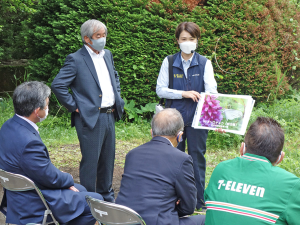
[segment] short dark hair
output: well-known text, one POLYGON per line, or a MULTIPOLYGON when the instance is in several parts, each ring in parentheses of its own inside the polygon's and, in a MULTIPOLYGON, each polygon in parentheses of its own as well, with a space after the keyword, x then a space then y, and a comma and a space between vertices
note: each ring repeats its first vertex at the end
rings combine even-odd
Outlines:
POLYGON ((198 25, 196 23, 192 22, 183 22, 179 24, 176 29, 175 34, 176 39, 179 39, 179 37, 182 32, 182 31, 186 31, 193 37, 199 39, 200 37, 200 29, 198 25))
POLYGON ((154 115, 152 120, 151 122, 152 134, 155 136, 163 136, 176 137, 179 132, 179 131, 183 130, 184 126, 184 122, 182 116, 179 111, 173 108, 167 108, 154 115))
POLYGON ((35 109, 39 108, 44 109, 46 105, 46 101, 47 97, 49 97, 51 93, 51 89, 48 86, 41 82, 35 81, 31 81, 33 82, 25 82, 20 85, 14 90, 13 97, 13 101, 14 109, 15 113, 21 116, 28 117, 30 116, 35 109))
POLYGON ((283 148, 284 142, 284 132, 279 123, 275 120, 271 118, 263 117, 258 117, 254 123, 250 127, 245 136, 246 152, 252 154, 263 156, 265 157, 272 163, 276 162, 283 148))

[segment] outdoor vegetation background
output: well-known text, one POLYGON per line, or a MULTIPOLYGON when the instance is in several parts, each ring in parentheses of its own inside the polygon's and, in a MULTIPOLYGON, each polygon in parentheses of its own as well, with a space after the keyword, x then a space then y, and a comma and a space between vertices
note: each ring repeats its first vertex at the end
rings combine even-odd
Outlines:
MULTIPOLYGON (((299 37, 300 8, 298 0, 198 0, 205 5, 187 4, 188 0, 19 0, 1 0, 0 5, 0 61, 25 58, 31 61, 23 78, 15 80, 17 85, 26 80, 40 80, 50 84, 63 64, 66 56, 82 47, 79 26, 88 19, 99 19, 108 26, 107 49, 112 50, 116 68, 119 72, 122 90, 121 95, 125 100, 125 117, 116 124, 117 154, 117 163, 124 165, 124 157, 129 150, 151 139, 149 122, 153 114, 155 104, 159 100, 155 92, 156 81, 162 61, 166 56, 179 51, 174 34, 177 25, 183 21, 192 21, 198 24, 201 29, 201 37, 197 51, 212 60, 219 92, 227 94, 249 94, 257 100, 249 124, 253 122, 257 116, 269 116, 279 121, 285 130, 286 138, 284 149, 287 153, 284 161, 280 166, 300 177, 299 135, 300 131, 300 96, 299 92, 300 82, 300 49, 299 37)), ((75 129, 70 128, 70 116, 52 94, 50 110, 51 115, 39 125, 41 137, 45 143, 56 166, 78 167, 80 159, 80 151, 67 147, 78 143, 75 129)), ((238 148, 244 137, 240 135, 228 134, 220 134, 210 131, 207 143, 207 183, 214 167, 220 162, 238 156, 238 148)), ((0 100, 0 126, 14 114, 11 97, 7 95, 0 100)))
POLYGON ((28 71, 33 79, 43 80, 50 84, 63 64, 67 55, 78 50, 82 45, 80 34, 80 25, 88 19, 98 19, 108 26, 107 48, 112 51, 116 67, 120 76, 122 96, 129 100, 134 100, 136 104, 144 106, 148 103, 159 101, 155 91, 156 81, 162 61, 168 55, 173 54, 179 51, 174 34, 177 25, 183 21, 191 21, 197 23, 201 29, 201 37, 199 41, 198 52, 212 60, 220 93, 241 94, 249 94, 259 101, 264 101, 277 90, 281 94, 288 90, 290 85, 295 88, 299 86, 300 77, 299 36, 300 10, 295 0, 230 0, 210 0, 198 2, 205 2, 204 6, 191 5, 184 2, 197 2, 186 0, 48 0, 4 0, 0 10, 4 16, 0 19, 0 23, 3 27, 0 33, 0 60, 15 58, 27 58, 31 59, 28 71), (282 81, 278 80, 276 72, 280 68, 282 81), (15 7, 10 7, 13 2, 20 3, 15 7))

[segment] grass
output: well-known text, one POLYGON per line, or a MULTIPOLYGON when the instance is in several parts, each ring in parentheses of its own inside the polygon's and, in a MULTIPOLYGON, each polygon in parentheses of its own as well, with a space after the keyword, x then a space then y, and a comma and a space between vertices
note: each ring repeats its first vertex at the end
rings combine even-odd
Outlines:
MULTIPOLYGON (((79 163, 81 159, 81 154, 78 140, 77 135, 75 128, 71 128, 70 125, 64 126, 55 126, 52 122, 52 126, 42 125, 43 121, 39 126, 40 135, 43 141, 47 147, 52 161, 55 166, 60 167, 78 167, 79 163)), ((151 139, 150 130, 150 124, 139 124, 139 125, 130 123, 126 124, 123 122, 117 122, 115 127, 116 131, 116 158, 115 163, 121 167, 124 167, 125 159, 126 154, 132 149, 150 140, 151 139)), ((53 116, 49 116, 48 120, 53 120, 53 116)))
MULTIPOLYGON (((285 141, 284 150, 286 154, 285 158, 279 166, 284 169, 300 177, 300 154, 298 150, 300 147, 300 141, 299 137, 300 133, 300 93, 294 93, 294 95, 279 101, 275 101, 272 105, 260 104, 253 109, 249 125, 255 120, 257 116, 268 116, 277 119, 285 130, 285 141)), ((49 116, 46 120, 38 124, 41 137, 48 149, 51 159, 55 166, 60 167, 78 167, 81 157, 79 144, 75 128, 71 128, 69 115, 60 117, 49 116)), ((244 136, 232 134, 220 134, 209 130, 207 145, 206 161, 207 159, 206 186, 214 169, 220 162, 240 156, 239 155, 239 147, 244 138, 244 136)), ((151 140, 150 129, 150 123, 144 122, 139 124, 127 123, 120 121, 116 123, 116 159, 115 164, 121 167, 124 167, 125 158, 126 154, 132 149, 150 140, 151 140)), ((4 99, 0 103, 0 127, 8 119, 14 115, 11 98, 4 99)))

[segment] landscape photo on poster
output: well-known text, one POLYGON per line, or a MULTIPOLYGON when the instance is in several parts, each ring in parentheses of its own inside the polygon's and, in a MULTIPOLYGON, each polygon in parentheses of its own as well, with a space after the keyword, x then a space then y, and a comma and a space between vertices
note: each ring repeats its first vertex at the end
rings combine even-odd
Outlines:
POLYGON ((250 117, 253 108, 254 102, 255 102, 251 96, 243 95, 212 94, 205 93, 201 93, 202 98, 198 103, 192 126, 197 129, 205 129, 214 130, 218 128, 221 128, 227 132, 229 132, 243 135, 245 133, 250 117))

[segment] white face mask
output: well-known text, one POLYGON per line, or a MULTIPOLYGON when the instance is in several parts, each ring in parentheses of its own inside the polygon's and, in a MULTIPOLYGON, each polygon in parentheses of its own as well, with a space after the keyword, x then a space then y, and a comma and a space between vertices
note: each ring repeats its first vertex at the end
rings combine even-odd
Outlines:
POLYGON ((37 117, 38 117, 40 121, 38 122, 40 122, 44 121, 47 117, 48 115, 49 109, 48 106, 46 110, 45 108, 45 117, 41 118, 37 115, 37 117))
POLYGON ((183 52, 187 54, 191 54, 193 50, 194 52, 197 46, 197 43, 189 41, 185 41, 187 42, 183 42, 179 44, 180 48, 183 52))

